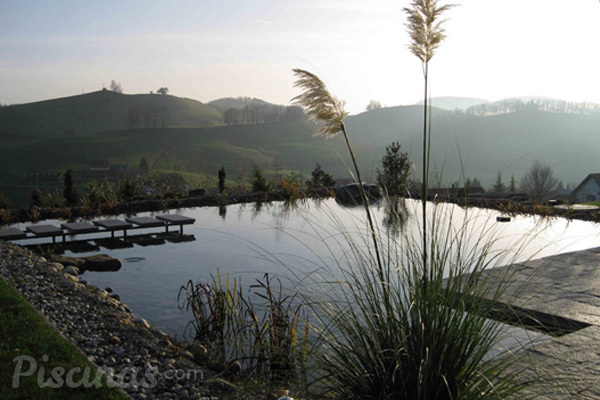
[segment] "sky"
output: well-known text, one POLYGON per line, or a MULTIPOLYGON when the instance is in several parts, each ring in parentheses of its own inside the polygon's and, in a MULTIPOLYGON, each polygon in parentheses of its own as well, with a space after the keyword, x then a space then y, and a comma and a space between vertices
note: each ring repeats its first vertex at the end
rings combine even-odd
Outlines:
MULTIPOLYGON (((119 82, 126 94, 148 93, 167 86, 171 94, 205 102, 224 97, 249 96, 280 104, 289 104, 291 98, 299 93, 293 86, 292 68, 302 68, 318 74, 336 96, 346 101, 350 113, 360 113, 372 99, 388 106, 416 103, 422 99, 423 77, 420 61, 408 50, 409 39, 403 9, 411 3, 407 0, 114 0, 90 1, 0 0, 0 104, 24 103, 91 92, 109 86, 112 80, 119 82)), ((454 96, 479 98, 494 101, 509 97, 536 96, 600 103, 600 0, 455 0, 457 6, 447 13, 445 27, 447 37, 430 64, 431 97, 454 96)))

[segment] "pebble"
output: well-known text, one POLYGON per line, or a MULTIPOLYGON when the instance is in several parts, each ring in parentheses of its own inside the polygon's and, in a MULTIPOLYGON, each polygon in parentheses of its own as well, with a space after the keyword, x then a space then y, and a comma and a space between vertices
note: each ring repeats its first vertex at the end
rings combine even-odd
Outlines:
POLYGON ((213 373, 194 363, 194 355, 184 344, 173 340, 164 333, 152 328, 145 319, 138 317, 134 318, 131 309, 121 303, 118 295, 107 290, 100 290, 92 285, 80 283, 77 275, 78 269, 72 266, 64 267, 60 262, 51 262, 13 244, 0 241, 0 275, 14 286, 29 303, 39 310, 54 327, 80 348, 89 359, 118 381, 121 372, 131 369, 139 379, 137 383, 125 385, 128 395, 135 399, 178 399, 199 398, 200 395, 220 399, 233 390, 233 385, 214 385, 213 373), (187 379, 169 379, 166 373, 168 369, 187 371, 202 371, 203 380, 193 382, 187 379), (149 388, 141 384, 145 374, 153 372, 157 383, 149 388))

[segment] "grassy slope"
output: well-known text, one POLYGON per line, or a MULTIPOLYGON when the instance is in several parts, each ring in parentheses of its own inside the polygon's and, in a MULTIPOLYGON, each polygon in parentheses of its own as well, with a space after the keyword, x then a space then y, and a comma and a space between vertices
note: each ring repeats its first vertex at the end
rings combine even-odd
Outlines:
MULTIPOLYGON (((443 169, 448 181, 460 179, 463 171, 467 177, 476 177, 486 185, 492 185, 498 171, 503 171, 503 179, 506 184, 512 175, 519 181, 536 159, 545 162, 553 168, 556 176, 565 183, 581 181, 589 173, 598 171, 596 160, 600 147, 597 137, 600 132, 600 115, 593 116, 527 111, 495 116, 479 117, 460 115, 444 110, 434 109, 432 121, 432 169, 443 169)), ((358 141, 366 144, 370 142, 382 147, 394 141, 400 142, 404 151, 410 152, 413 163, 420 166, 421 156, 422 108, 417 105, 397 108, 381 109, 349 118, 347 124, 350 132, 355 134, 358 141)))
MULTIPOLYGON (((44 320, 4 279, 0 278, 0 366, 0 398, 9 399, 127 399, 125 395, 115 389, 101 388, 69 388, 65 385, 61 388, 48 388, 40 389, 37 384, 38 374, 42 366, 45 367, 44 382, 50 378, 50 372, 53 368, 61 367, 68 371, 76 367, 83 369, 87 367, 91 368, 90 383, 95 376, 96 369, 77 348, 63 338, 53 329, 44 320), (38 366, 33 375, 20 377, 18 390, 12 388, 13 375, 15 371, 16 363, 14 359, 20 355, 32 357, 37 360, 38 366), (48 361, 44 363, 42 356, 48 355, 48 361)), ((24 360, 21 372, 26 372, 31 364, 24 360)), ((73 376, 75 382, 80 381, 82 373, 77 373, 73 376)))
POLYGON ((62 171, 69 167, 78 168, 86 167, 90 161, 106 159, 112 162, 128 162, 136 166, 142 157, 146 157, 151 166, 165 152, 169 152, 155 168, 163 169, 177 167, 184 171, 215 173, 222 164, 231 172, 235 167, 239 159, 246 168, 251 160, 265 168, 270 168, 275 157, 279 157, 284 168, 310 171, 318 161, 325 167, 334 168, 341 174, 343 170, 330 146, 342 148, 340 138, 328 141, 321 137, 313 137, 314 125, 307 122, 287 122, 257 125, 204 128, 176 128, 148 130, 118 131, 72 138, 58 138, 22 147, 18 149, 0 150, 0 165, 6 173, 23 176, 32 171, 62 171))
POLYGON ((87 94, 0 108, 0 140, 9 143, 24 138, 33 139, 59 137, 68 129, 73 129, 77 135, 82 135, 111 130, 126 129, 126 114, 131 109, 149 104, 164 107, 169 110, 169 121, 168 126, 178 127, 203 126, 212 126, 222 123, 222 114, 214 107, 194 100, 165 95, 152 95, 148 94, 126 95, 108 91, 100 91, 87 94))
MULTIPOLYGON (((144 156, 151 165, 165 153, 155 169, 214 175, 223 164, 230 178, 234 175, 239 160, 246 169, 252 160, 266 170, 272 168, 273 160, 278 156, 282 168, 309 173, 317 162, 335 177, 349 175, 334 150, 340 151, 345 158, 344 146, 339 137, 332 140, 312 136, 316 126, 305 122, 252 125, 183 128, 202 121, 209 124, 220 114, 212 106, 171 96, 151 95, 121 95, 110 92, 96 92, 88 95, 31 104, 18 107, 37 109, 41 114, 29 115, 21 129, 25 131, 35 125, 47 122, 59 135, 42 140, 21 140, 19 135, 11 134, 8 140, 0 140, 0 190, 10 196, 11 192, 31 193, 30 187, 19 188, 20 181, 29 171, 62 171, 69 167, 84 168, 93 160, 106 159, 114 163, 127 162, 136 166, 144 156), (124 104, 143 104, 146 101, 166 102, 172 106, 171 122, 180 128, 120 131, 119 115, 125 112, 124 104), (104 104, 103 111, 79 118, 95 129, 110 126, 116 130, 99 134, 65 138, 53 119, 52 107, 67 107, 69 101, 77 102, 77 109, 95 110, 94 104, 104 104), (80 105, 85 101, 87 108, 80 105)), ((536 158, 554 167, 556 177, 567 183, 578 182, 590 172, 598 172, 594 159, 600 151, 600 142, 596 141, 600 117, 526 111, 505 115, 485 117, 474 117, 434 108, 432 122, 433 141, 432 152, 432 168, 444 171, 445 183, 461 180, 463 172, 466 177, 477 177, 485 186, 492 185, 498 171, 503 171, 503 179, 506 184, 512 175, 519 181, 536 158)), ((347 118, 348 131, 367 179, 374 174, 387 145, 398 140, 415 165, 420 165, 421 151, 422 107, 415 105, 380 109, 347 118)), ((0 108, 0 134, 7 128, 2 123, 2 114, 13 107, 0 108)))

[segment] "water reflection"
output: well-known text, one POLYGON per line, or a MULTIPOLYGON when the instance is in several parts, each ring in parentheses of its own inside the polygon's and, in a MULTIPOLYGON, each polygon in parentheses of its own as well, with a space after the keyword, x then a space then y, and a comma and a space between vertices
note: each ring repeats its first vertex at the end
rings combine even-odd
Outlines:
POLYGON ((384 208, 383 225, 386 229, 386 233, 390 236, 397 237, 400 233, 404 232, 404 229, 409 218, 409 215, 405 199, 395 196, 393 196, 386 199, 384 203, 384 208))
POLYGON ((221 204, 220 206, 219 204, 218 211, 219 215, 225 222, 227 211, 227 205, 223 204, 221 204))
MULTIPOLYGON (((195 218, 197 222, 186 227, 187 236, 160 237, 165 242, 158 246, 119 248, 109 249, 105 245, 100 251, 120 260, 139 256, 139 262, 125 262, 118 272, 99 272, 87 271, 82 278, 99 287, 111 286, 135 313, 141 315, 166 332, 180 336, 189 318, 180 312, 176 301, 179 288, 190 279, 205 281, 217 270, 243 278, 244 285, 267 272, 273 276, 294 276, 296 282, 310 273, 323 275, 348 261, 348 244, 345 236, 354 237, 356 243, 361 244, 367 231, 364 209, 360 207, 341 207, 334 199, 311 200, 296 202, 265 202, 257 204, 235 204, 224 207, 229 218, 223 219, 221 207, 203 207, 181 210, 181 214, 195 218)), ((600 235, 599 225, 581 221, 568 222, 561 218, 546 220, 517 215, 507 224, 496 224, 497 211, 477 209, 462 209, 456 206, 442 204, 430 207, 429 211, 450 215, 459 227, 467 216, 475 227, 468 232, 475 242, 487 231, 480 226, 497 226, 501 237, 495 243, 498 249, 510 249, 517 235, 535 231, 530 244, 533 252, 525 253, 523 260, 532 256, 539 257, 598 246, 600 235)), ((381 202, 372 206, 373 216, 381 228, 382 241, 393 235, 419 235, 418 227, 421 222, 420 203, 410 199, 400 200, 396 203, 381 202)), ((138 216, 151 214, 142 212, 138 216)))

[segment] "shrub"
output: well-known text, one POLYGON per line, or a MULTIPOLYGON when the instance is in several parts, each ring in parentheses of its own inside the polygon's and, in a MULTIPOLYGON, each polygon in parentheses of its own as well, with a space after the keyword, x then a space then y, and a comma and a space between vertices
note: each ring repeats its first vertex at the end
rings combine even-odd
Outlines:
POLYGON ((12 201, 2 193, 0 191, 0 209, 8 209, 12 207, 12 201))
MULTIPOLYGON (((501 322, 486 318, 494 301, 508 299, 509 270, 492 282, 486 277, 485 269, 511 262, 515 254, 492 250, 495 237, 489 225, 478 230, 467 209, 457 227, 454 222, 462 216, 452 211, 444 215, 445 203, 435 207, 428 242, 428 269, 424 267, 419 233, 401 232, 394 241, 379 240, 383 270, 378 269, 372 243, 354 240, 345 230, 341 232, 346 242, 342 245, 349 248, 327 276, 337 276, 338 280, 310 282, 307 287, 320 287, 311 295, 312 315, 319 317, 312 323, 320 338, 314 345, 320 350, 313 352, 316 367, 312 387, 318 394, 347 399, 503 399, 524 388, 518 380, 517 369, 511 370, 516 362, 507 353, 490 361, 490 354, 495 350, 501 334, 501 322), (481 237, 474 245, 471 237, 481 237)), ((451 205, 451 210, 461 210, 451 205)))
POLYGON ((286 199, 291 200, 295 200, 300 199, 305 197, 304 188, 303 176, 299 173, 293 172, 283 175, 280 179, 280 185, 286 199))
POLYGON ((139 181, 127 174, 123 179, 120 179, 117 183, 117 188, 116 190, 118 199, 122 201, 128 201, 132 200, 137 197, 142 196, 143 192, 139 181))
POLYGON ((311 173, 311 180, 306 181, 306 185, 309 190, 312 189, 331 188, 335 186, 335 182, 332 176, 324 171, 318 162, 315 167, 311 173))
POLYGON ((193 317, 186 330, 186 334, 209 350, 209 356, 217 360, 225 369, 235 363, 241 365, 243 375, 247 377, 260 377, 272 384, 296 381, 300 374, 304 374, 308 329, 308 320, 294 296, 284 295, 280 281, 265 274, 262 280, 257 279, 247 295, 238 280, 227 275, 224 283, 218 270, 209 282, 194 284, 191 280, 181 288, 178 297, 178 302, 180 309, 191 312, 193 317))
POLYGON ((223 194, 225 190, 225 181, 226 175, 224 166, 222 166, 220 170, 219 168, 218 175, 218 188, 219 194, 223 194))
MULTIPOLYGON (((343 242, 342 258, 334 257, 336 264, 327 276, 334 279, 314 281, 305 288, 318 287, 307 299, 317 320, 314 347, 315 374, 311 378, 318 395, 346 399, 504 399, 524 388, 511 357, 499 357, 490 361, 490 352, 494 350, 501 331, 501 323, 488 318, 495 300, 504 299, 511 276, 495 277, 494 282, 488 282, 485 269, 510 262, 512 254, 509 250, 493 252, 495 237, 485 224, 480 231, 472 229, 469 210, 465 209, 461 224, 455 225, 456 215, 441 213, 445 205, 434 205, 432 217, 426 213, 427 173, 423 175, 422 224, 416 232, 400 235, 394 240, 383 240, 370 212, 368 198, 362 190, 369 240, 344 230, 330 236, 339 243, 343 242)), ((294 99, 306 107, 310 116, 322 124, 319 132, 329 136, 342 132, 352 159, 357 181, 362 182, 343 120, 346 115, 342 101, 331 95, 323 82, 313 74, 296 69, 297 85, 305 91, 294 99)), ((443 36, 441 32, 420 36, 418 24, 432 23, 427 28, 441 29, 435 20, 448 6, 437 8, 436 0, 415 0, 409 19, 414 29, 413 39, 434 40, 412 48, 426 65, 443 36)), ((424 171, 428 170, 428 142, 424 141, 424 171)), ((424 121, 424 139, 428 127, 424 121)))
POLYGON ((252 162, 251 165, 251 175, 252 179, 251 183, 253 192, 266 192, 270 190, 270 186, 263 174, 262 170, 256 163, 252 162))
POLYGON ((64 174, 63 179, 64 186, 63 191, 63 196, 65 200, 65 206, 70 207, 76 206, 79 200, 79 196, 77 190, 74 179, 74 174, 72 169, 68 169, 64 174))

